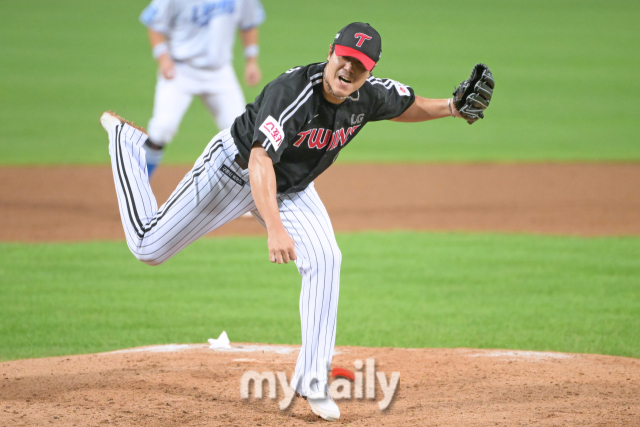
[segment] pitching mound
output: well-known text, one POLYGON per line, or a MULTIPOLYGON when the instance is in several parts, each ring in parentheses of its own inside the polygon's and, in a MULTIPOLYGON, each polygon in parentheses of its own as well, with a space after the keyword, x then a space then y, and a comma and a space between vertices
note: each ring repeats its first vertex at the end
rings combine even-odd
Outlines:
MULTIPOLYGON (((4 362, 0 366, 2 376, 0 426, 99 426, 108 425, 131 426, 290 426, 324 422, 312 414, 305 400, 296 397, 288 410, 281 412, 277 403, 284 398, 282 388, 277 384, 278 399, 255 399, 253 386, 248 401, 240 397, 241 378, 246 371, 271 372, 285 371, 290 379, 298 353, 296 346, 269 346, 250 344, 234 344, 231 350, 209 350, 206 345, 177 345, 150 347, 108 353, 4 362)), ((375 359, 376 371, 390 380, 393 372, 400 372, 400 380, 390 407, 382 413, 377 405, 385 396, 376 380, 376 399, 338 400, 342 415, 339 423, 363 426, 485 426, 489 425, 512 426, 531 425, 640 426, 640 360, 609 356, 519 351, 458 349, 411 349, 339 347, 332 366, 354 370, 355 360, 375 359)), ((366 382, 366 364, 362 371, 366 382)))

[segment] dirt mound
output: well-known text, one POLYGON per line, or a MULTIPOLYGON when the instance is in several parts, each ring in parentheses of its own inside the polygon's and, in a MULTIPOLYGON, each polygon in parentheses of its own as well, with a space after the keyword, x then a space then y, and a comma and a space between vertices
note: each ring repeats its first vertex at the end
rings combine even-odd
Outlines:
MULTIPOLYGON (((179 345, 150 347, 110 353, 12 361, 0 364, 1 386, 0 426, 98 426, 107 425, 130 426, 293 426, 322 421, 313 415, 304 400, 297 398, 288 410, 282 412, 277 405, 284 395, 278 384, 278 399, 242 399, 240 395, 241 378, 246 371, 284 371, 290 379, 298 353, 297 347, 234 344, 232 351, 209 350, 206 345, 179 345)), ((458 349, 411 349, 338 347, 333 365, 354 370, 355 360, 375 359, 377 373, 383 372, 388 380, 394 371, 400 372, 400 381, 392 404, 385 412, 380 411, 377 403, 385 397, 378 383, 375 399, 338 400, 343 415, 339 423, 363 426, 472 426, 561 425, 640 426, 640 360, 609 356, 519 351, 458 349)))
MULTIPOLYGON (((640 235, 640 164, 477 164, 473 165, 337 165, 331 168, 315 182, 337 231, 402 229, 409 230, 453 230, 585 235, 640 235)), ((97 239, 124 239, 111 171, 108 166, 92 167, 0 167, 0 216, 4 225, 0 229, 0 241, 87 241, 97 239)), ((189 167, 162 166, 151 183, 158 201, 165 201, 189 167)), ((264 230, 252 219, 241 218, 215 231, 213 235, 263 234, 264 230)))

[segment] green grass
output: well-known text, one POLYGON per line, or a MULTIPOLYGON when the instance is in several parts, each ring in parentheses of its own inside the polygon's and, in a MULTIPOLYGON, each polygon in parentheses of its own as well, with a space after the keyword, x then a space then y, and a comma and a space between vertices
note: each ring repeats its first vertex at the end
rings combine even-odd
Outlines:
MULTIPOLYGON (((531 2, 509 0, 429 2, 422 0, 395 2, 372 0, 365 4, 330 0, 319 3, 288 0, 264 0, 268 18, 261 30, 262 65, 266 82, 292 66, 323 60, 332 37, 343 25, 355 19, 373 23, 384 37, 383 56, 375 75, 393 78, 413 86, 423 97, 449 97, 454 86, 469 75, 472 65, 482 60, 491 66, 497 82, 496 93, 486 120, 471 126, 450 119, 420 124, 375 123, 367 127, 353 145, 341 155, 341 160, 350 162, 610 160, 640 161, 640 146, 633 106, 640 93, 640 56, 636 54, 640 41, 640 32, 634 29, 640 20, 639 1, 545 0, 531 2)), ((79 0, 4 0, 0 4, 0 164, 34 164, 107 163, 106 137, 96 121, 103 110, 113 109, 144 126, 151 115, 155 73, 144 28, 136 19, 148 0, 113 0, 106 2, 79 0)), ((165 159, 170 163, 192 163, 216 131, 213 122, 196 99, 165 159)), ((247 100, 252 100, 260 89, 246 89, 247 100)), ((236 68, 241 70, 242 60, 237 48, 236 68)))
MULTIPOLYGON (((394 233, 341 234, 337 237, 344 256, 342 273, 337 345, 502 348, 596 353, 640 357, 640 243, 639 238, 588 238, 477 234, 394 233)), ((233 342, 300 343, 298 305, 300 278, 294 265, 276 266, 266 260, 266 243, 263 238, 202 239, 162 266, 151 268, 139 262, 130 254, 124 242, 104 242, 69 244, 0 244, 0 360, 104 351, 143 345, 179 342, 203 342, 226 329, 233 342)))

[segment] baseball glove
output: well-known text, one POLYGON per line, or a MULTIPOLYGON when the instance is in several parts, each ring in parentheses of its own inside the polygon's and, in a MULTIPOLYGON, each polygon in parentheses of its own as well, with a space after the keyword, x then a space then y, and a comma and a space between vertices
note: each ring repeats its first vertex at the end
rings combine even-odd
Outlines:
POLYGON ((475 65, 469 78, 461 83, 457 89, 453 92, 452 102, 462 117, 471 125, 480 118, 484 118, 483 112, 489 105, 495 84, 491 71, 486 65, 480 63, 475 65))

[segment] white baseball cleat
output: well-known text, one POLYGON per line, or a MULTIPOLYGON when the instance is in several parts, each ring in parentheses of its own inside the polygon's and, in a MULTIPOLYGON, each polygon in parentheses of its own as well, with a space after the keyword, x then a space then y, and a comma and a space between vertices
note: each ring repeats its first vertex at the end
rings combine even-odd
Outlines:
POLYGON ((122 123, 122 122, 118 116, 111 112, 107 111, 108 112, 104 112, 100 118, 100 122, 104 129, 108 132, 114 128, 118 125, 122 123))
POLYGON ((313 413, 328 421, 337 421, 340 417, 340 412, 337 405, 332 398, 329 392, 320 391, 307 397, 310 406, 313 413))
POLYGON ((121 123, 125 123, 146 134, 145 129, 135 125, 131 122, 124 119, 113 112, 109 111, 105 111, 100 118, 100 122, 104 129, 108 132, 114 128, 121 123))

